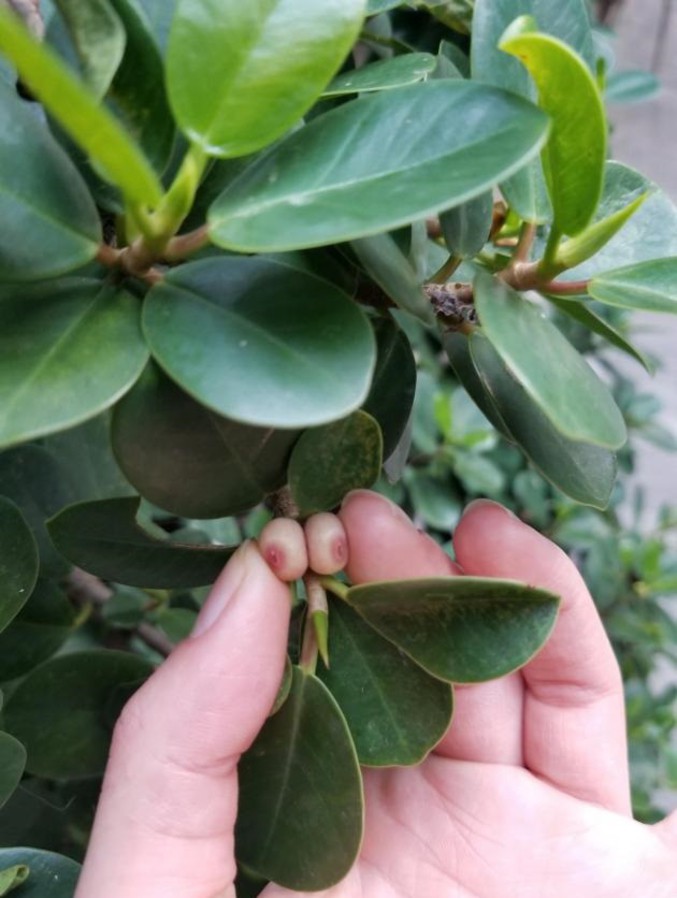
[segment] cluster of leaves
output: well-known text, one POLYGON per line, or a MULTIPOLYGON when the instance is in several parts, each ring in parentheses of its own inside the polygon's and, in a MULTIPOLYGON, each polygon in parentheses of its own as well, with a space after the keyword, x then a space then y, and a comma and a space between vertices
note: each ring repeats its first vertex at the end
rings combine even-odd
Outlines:
MULTIPOLYGON (((460 384, 495 428, 531 462, 519 479, 526 491, 543 477, 573 500, 600 508, 608 504, 627 427, 611 392, 564 334, 571 323, 646 362, 602 309, 612 307, 676 311, 677 214, 667 198, 640 174, 606 159, 606 121, 586 3, 530 0, 424 3, 280 0, 263 7, 221 0, 54 0, 44 45, 34 41, 11 13, 0 7, 0 208, 11 225, 0 234, 0 676, 6 698, 0 742, 0 842, 81 854, 114 720, 125 700, 170 648, 189 631, 205 591, 244 534, 256 532, 268 507, 304 516, 335 507, 349 488, 373 485, 383 465, 392 480, 402 472, 414 429, 417 448, 436 457, 424 474, 416 464, 403 477, 418 513, 437 504, 433 526, 453 524, 453 491, 434 493, 445 464, 477 493, 497 494, 497 469, 480 449, 485 435, 456 446, 457 410, 431 394, 409 421, 416 384, 415 333, 440 342, 460 384), (431 414, 444 435, 442 451, 419 444, 431 414)), ((359 849, 363 816, 360 765, 417 764, 438 741, 452 717, 452 684, 490 679, 523 665, 542 644, 554 623, 558 598, 516 583, 460 578, 351 586, 338 579, 311 584, 329 589, 329 667, 317 663, 316 618, 299 583, 288 669, 278 705, 242 765, 237 845, 243 895, 270 879, 297 889, 323 889, 344 876, 359 849)), ((70 895, 74 873, 64 859, 0 852, 0 892, 27 882, 70 895)))

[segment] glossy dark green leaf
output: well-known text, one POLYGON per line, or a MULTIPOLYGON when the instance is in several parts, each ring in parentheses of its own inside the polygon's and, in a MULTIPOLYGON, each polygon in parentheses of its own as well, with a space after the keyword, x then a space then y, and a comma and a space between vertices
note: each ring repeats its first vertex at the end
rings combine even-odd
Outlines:
POLYGON ((659 91, 661 86, 660 81, 653 72, 641 70, 626 70, 612 73, 607 78, 605 88, 605 99, 607 103, 629 103, 643 101, 652 97, 659 91))
POLYGON ((403 331, 391 320, 384 319, 376 322, 374 326, 377 344, 377 360, 370 391, 363 407, 379 424, 383 438, 383 458, 388 459, 397 446, 404 432, 411 413, 416 386, 416 363, 410 343, 403 331))
POLYGON ((369 766, 411 765, 419 763, 444 735, 450 723, 452 711, 452 693, 449 685, 427 674, 405 654, 366 624, 363 619, 344 602, 331 599, 329 622, 331 668, 321 667, 319 675, 338 703, 348 723, 360 763, 369 766))
POLYGON ((389 233, 383 233, 354 241, 351 245, 358 259, 368 274, 399 307, 429 325, 434 324, 434 315, 429 301, 423 289, 418 275, 410 261, 400 249, 395 240, 389 233))
POLYGON ((149 356, 139 327, 140 305, 136 298, 112 285, 93 280, 69 279, 52 284, 37 285, 29 290, 18 287, 3 298, 0 308, 0 446, 6 446, 72 426, 92 417, 115 402, 137 379, 149 356))
POLYGON ((440 80, 368 95, 325 113, 280 143, 277 147, 256 162, 222 194, 210 210, 210 230, 213 241, 224 247, 246 251, 284 250, 356 239, 407 224, 477 196, 536 156, 546 136, 547 120, 541 112, 519 98, 484 85, 457 80, 440 80), (383 133, 397 133, 397 142, 386 155, 383 151, 383 133), (472 107, 472 119, 466 113, 472 107))
POLYGON ((175 134, 175 126, 165 93, 164 67, 162 57, 146 19, 132 0, 109 0, 125 28, 126 36, 126 49, 108 95, 116 112, 158 173, 163 173, 171 155, 175 134))
POLYGON ((607 449, 586 443, 569 440, 557 430, 511 373, 487 339, 480 333, 474 333, 470 339, 470 351, 478 374, 497 411, 512 437, 542 474, 564 493, 579 502, 599 508, 605 508, 609 501, 616 477, 616 462, 614 453, 607 449))
POLYGON ((560 275, 559 280, 574 280, 587 279, 610 270, 668 256, 677 256, 677 210, 666 194, 642 174, 618 162, 607 162, 602 197, 594 221, 598 222, 626 208, 644 194, 650 193, 647 199, 617 234, 598 252, 582 264, 560 275))
MULTIPOLYGON (((26 758, 26 751, 23 745, 12 736, 4 732, 0 732, 0 809, 4 805, 19 784, 25 768, 26 758)), ((4 894, 0 887, 0 895, 4 894)), ((0 872, 0 886, 2 881, 0 872)), ((2 865, 0 861, 0 870, 2 865)))
POLYGON ((358 762, 346 722, 331 694, 319 680, 295 667, 290 694, 280 711, 268 720, 249 751, 242 757, 239 766, 240 797, 236 833, 236 856, 245 867, 287 888, 311 891, 329 888, 345 876, 355 860, 361 843, 363 819, 362 785, 358 762))
POLYGON ((470 32, 474 8, 474 0, 421 0, 419 5, 426 9, 436 18, 448 27, 467 36, 470 32))
POLYGON ((123 471, 143 496, 154 504, 180 516, 192 518, 216 518, 238 514, 258 504, 266 495, 285 484, 287 461, 299 431, 256 428, 217 416, 185 394, 154 366, 150 366, 135 386, 115 408, 113 419, 113 448, 123 471))
POLYGON ((319 5, 313 0, 267 0, 261 3, 243 3, 238 0, 178 0, 171 28, 167 57, 167 81, 170 100, 177 122, 191 141, 200 144, 210 156, 242 156, 269 144, 296 123, 310 107, 340 66, 357 37, 365 14, 365 0, 327 0, 319 5))
POLYGON ((124 54, 126 39, 124 26, 116 12, 106 0, 55 0, 55 4, 64 20, 81 66, 82 76, 92 93, 100 99, 106 94, 124 54))
POLYGON ((10 681, 24 675, 52 656, 61 646, 72 632, 75 618, 75 610, 62 590, 54 583, 48 580, 39 580, 30 598, 10 625, 0 635, 0 682, 10 681))
POLYGON ((559 600, 552 594, 514 581, 468 577, 379 582, 352 587, 348 592, 348 603, 379 633, 400 648, 425 670, 442 680, 461 683, 479 682, 502 676, 522 666, 540 649, 554 626, 559 600))
POLYGON ((379 424, 365 411, 357 411, 345 419, 320 427, 306 430, 299 439, 292 452, 288 472, 290 489, 293 497, 303 516, 330 509, 337 506, 349 490, 372 487, 378 477, 381 469, 383 445, 379 424))
POLYGON ((546 319, 537 307, 497 279, 485 273, 480 273, 475 282, 475 301, 484 332, 513 375, 549 419, 555 428, 571 440, 591 443, 608 448, 618 448, 627 440, 623 418, 608 389, 554 325, 546 319))
POLYGON ((148 161, 110 112, 98 103, 97 99, 68 69, 55 54, 33 39, 14 15, 0 7, 0 49, 15 65, 23 80, 60 124, 88 153, 113 184, 117 185, 128 198, 139 205, 156 205, 161 198, 162 188, 148 161))
POLYGON ((644 311, 677 313, 677 258, 673 257, 632 265, 600 274, 591 280, 588 289, 591 296, 603 303, 614 306, 644 311))
MULTIPOLYGON (((540 30, 563 41, 579 53, 592 71, 595 67, 595 55, 586 0, 569 0, 561 5, 550 0, 476 0, 473 22, 471 57, 473 78, 503 88, 530 99, 536 99, 535 88, 527 72, 519 61, 500 50, 499 43, 505 31, 518 16, 532 15, 540 30)), ((509 203, 521 218, 530 221, 544 221, 549 217, 550 207, 539 160, 524 168, 500 186, 509 203)))
POLYGON ((384 90, 424 81, 435 68, 437 63, 436 58, 428 53, 409 53, 371 63, 360 68, 341 73, 324 90, 323 97, 338 96, 384 90))
POLYGON ((477 372, 470 353, 470 345, 467 337, 457 332, 451 332, 443 336, 444 348, 456 376, 471 398, 493 427, 507 439, 513 442, 513 438, 498 410, 491 396, 487 391, 477 372))
POLYGON ((214 581, 234 550, 224 547, 199 547, 181 544, 152 534, 141 528, 136 519, 138 500, 133 498, 122 498, 72 505, 52 518, 48 526, 50 536, 61 553, 78 566, 104 579, 147 588, 190 588, 210 584, 214 581))
POLYGON ((0 231, 0 277, 4 280, 34 280, 55 275, 83 265, 94 257, 100 237, 100 227, 97 211, 85 185, 71 162, 27 104, 18 98, 14 89, 0 80, 0 212, 4 225, 0 231))
POLYGON ((10 499, 18 506, 36 538, 40 554, 41 572, 43 576, 61 577, 68 572, 70 565, 55 549, 45 527, 46 519, 68 504, 76 500, 70 485, 55 457, 41 446, 33 445, 25 445, 0 453, 0 494, 10 499))
POLYGON ((447 534, 451 532, 458 522, 462 511, 462 504, 459 495, 447 476, 433 476, 424 469, 420 470, 410 467, 405 470, 403 477, 418 516, 429 527, 447 534))
POLYGON ((571 297, 567 298, 549 296, 549 301, 558 309, 604 339, 609 343, 633 358, 641 364, 649 374, 653 374, 655 369, 650 360, 641 352, 618 330, 603 318, 594 312, 589 303, 571 297))
POLYGON ((375 358, 373 334, 364 313, 347 296, 323 280, 268 258, 213 258, 179 267, 149 293, 144 308, 144 330, 155 359, 182 388, 214 412, 244 423, 267 427, 299 428, 338 419, 361 405, 367 395, 375 358), (199 345, 199 354, 186 348, 199 345))
POLYGON ((493 193, 489 191, 472 200, 441 213, 439 218, 445 242, 450 252, 455 255, 464 257, 471 257, 477 254, 484 246, 488 239, 492 224, 493 208, 493 193))
POLYGON ((607 122, 601 93, 593 76, 583 59, 560 39, 543 33, 529 32, 507 36, 501 41, 500 48, 518 58, 528 69, 537 86, 539 104, 551 117, 552 129, 542 155, 544 174, 553 210, 554 225, 561 233, 573 236, 580 233, 592 219, 601 196, 606 155, 607 122))
POLYGON ((112 729, 104 719, 104 709, 114 690, 125 684, 138 682, 152 674, 153 666, 141 658, 126 652, 100 650, 74 653, 56 657, 32 671, 14 691, 4 710, 5 724, 8 730, 25 745, 28 754, 27 771, 39 776, 56 779, 76 779, 103 774, 107 758, 112 729))
POLYGON ((0 853, 0 869, 7 869, 18 865, 27 867, 30 872, 27 879, 16 893, 16 898, 73 898, 81 866, 71 859, 51 852, 28 848, 1 848, 0 853))
POLYGON ((0 496, 0 631, 5 629, 29 598, 37 580, 39 565, 38 547, 32 532, 20 511, 13 502, 0 496))

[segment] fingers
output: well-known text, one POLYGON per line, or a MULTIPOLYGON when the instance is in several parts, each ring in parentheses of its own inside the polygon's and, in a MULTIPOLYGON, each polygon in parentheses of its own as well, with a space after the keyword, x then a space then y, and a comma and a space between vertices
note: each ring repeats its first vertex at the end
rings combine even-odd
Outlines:
POLYGON ((453 540, 457 557, 466 574, 516 579, 551 590, 563 598, 554 633, 542 651, 521 671, 527 688, 524 712, 524 763, 531 771, 574 796, 622 813, 630 813, 623 692, 619 669, 593 601, 575 566, 559 548, 495 503, 481 501, 468 509, 458 526, 453 540))
POLYGON ((253 544, 245 544, 237 551, 215 584, 197 622, 193 636, 183 642, 127 705, 117 726, 90 847, 76 895, 80 898, 198 898, 208 895, 231 896, 234 876, 233 831, 237 807, 236 761, 254 740, 274 701, 284 667, 290 605, 288 587, 274 576, 253 544))

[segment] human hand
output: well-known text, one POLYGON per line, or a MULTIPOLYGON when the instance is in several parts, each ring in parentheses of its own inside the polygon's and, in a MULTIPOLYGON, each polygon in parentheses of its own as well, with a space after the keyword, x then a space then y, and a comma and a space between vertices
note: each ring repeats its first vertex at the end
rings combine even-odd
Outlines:
MULTIPOLYGON (((562 595, 559 620, 548 644, 522 671, 491 683, 457 688, 455 723, 429 758, 417 768, 365 770, 366 828, 361 857, 344 882, 321 894, 329 898, 568 898, 577 892, 586 898, 660 898, 677 895, 677 814, 650 828, 630 818, 622 687, 616 662, 589 594, 572 563, 557 547, 493 503, 480 503, 467 510, 453 538, 458 560, 465 574, 520 579, 562 595)), ((233 828, 237 804, 236 762, 263 724, 274 699, 284 662, 289 604, 286 587, 270 570, 251 543, 235 555, 212 591, 198 629, 131 700, 118 726, 91 844, 76 896, 82 898, 234 898, 233 828)), ((458 568, 393 505, 372 493, 352 493, 340 514, 350 547, 347 570, 352 582, 459 573, 458 568)), ((270 884, 262 898, 289 898, 296 894, 270 884)))

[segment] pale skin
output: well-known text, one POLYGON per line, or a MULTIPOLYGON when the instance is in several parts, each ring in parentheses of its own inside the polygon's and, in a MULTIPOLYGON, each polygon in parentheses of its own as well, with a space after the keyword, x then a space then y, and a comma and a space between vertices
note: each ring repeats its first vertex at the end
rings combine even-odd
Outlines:
MULTIPOLYGON (((346 879, 321 895, 327 898, 640 898, 673 898, 677 893, 677 812, 653 828, 633 821, 630 812, 622 685, 617 665, 591 598, 574 566, 558 548, 494 503, 475 504, 466 512, 453 537, 459 570, 432 540, 418 532, 399 509, 374 493, 350 494, 338 516, 347 539, 347 571, 353 582, 410 577, 465 574, 519 579, 560 593, 563 603, 555 631, 544 649, 520 672, 491 683, 457 689, 455 723, 427 760, 416 768, 365 771, 366 829, 361 855, 346 879)), ((237 805, 237 762, 264 722, 275 697, 284 663, 289 607, 288 589, 251 543, 233 557, 212 590, 192 638, 185 641, 128 704, 117 727, 93 835, 75 898, 234 898, 233 828, 237 805)), ((328 564, 342 532, 332 523, 324 544, 322 525, 314 527, 303 550, 328 564)), ((263 892, 264 898, 291 898, 297 894, 271 884, 263 892)))

